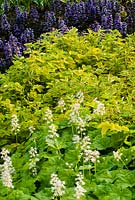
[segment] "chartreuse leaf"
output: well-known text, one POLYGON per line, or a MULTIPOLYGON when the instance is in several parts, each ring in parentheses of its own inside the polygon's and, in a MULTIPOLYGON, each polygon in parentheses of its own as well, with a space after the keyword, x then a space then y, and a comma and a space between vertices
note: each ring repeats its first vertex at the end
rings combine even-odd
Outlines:
MULTIPOLYGON (((76 29, 72 29, 69 33, 60 36, 57 32, 47 33, 42 40, 38 40, 38 42, 29 44, 29 48, 28 52, 30 56, 26 58, 22 57, 15 61, 6 74, 0 75, 0 145, 2 149, 3 145, 9 149, 15 172, 13 175, 13 180, 14 190, 7 192, 7 188, 2 185, 2 181, 0 181, 0 200, 52 200, 52 195, 50 183, 50 178, 52 173, 57 173, 60 179, 65 182, 66 188, 66 193, 59 200, 76 200, 75 195, 75 179, 79 171, 83 172, 85 184, 84 186, 87 191, 81 200, 135 200, 135 176, 134 167, 135 149, 133 145, 135 144, 135 108, 135 79, 133 75, 135 72, 135 56, 134 47, 135 35, 125 37, 125 39, 121 38, 119 33, 115 31, 105 35, 103 31, 95 32, 88 30, 89 34, 79 35, 76 29), (56 125, 59 136, 56 140, 46 140, 50 124, 47 124, 45 117, 45 110, 49 107, 53 114, 53 123, 56 125), (76 95, 79 90, 84 93, 84 100, 81 104, 77 119, 81 119, 76 127, 69 122, 73 104, 80 101, 76 95), (90 162, 84 163, 83 156, 86 156, 84 146, 93 151, 97 149, 100 153, 99 162, 95 163, 90 162), (33 176, 32 172, 29 168, 31 161, 29 151, 31 147, 36 147, 39 160, 36 164, 37 172, 37 176, 33 176), (84 135, 79 134, 81 139, 88 135, 91 141, 91 145, 79 145, 74 144, 73 139, 74 134, 78 135, 78 124, 84 130, 84 135), (18 116, 20 128, 20 133, 18 133, 18 145, 14 139, 15 135, 11 131, 11 117, 15 112, 18 116), (97 108, 97 104, 93 100, 96 98, 105 105, 106 114, 102 116, 93 114, 93 110, 97 108), (65 109, 62 114, 58 105, 58 101, 62 98, 65 103, 65 109), (121 160, 118 161, 114 158, 113 151, 117 151, 122 153, 121 160), (30 133, 29 127, 35 127, 34 133, 30 133), (130 125, 130 130, 124 126, 118 124, 126 124, 130 125)), ((89 158, 92 158, 90 153, 89 158)))
POLYGON ((115 124, 111 122, 106 121, 101 123, 100 123, 97 128, 101 128, 102 129, 101 132, 102 136, 105 136, 108 130, 115 131, 119 131, 117 132, 121 131, 125 131, 128 132, 129 131, 128 127, 124 126, 120 126, 117 124, 115 124))
POLYGON ((124 141, 125 144, 129 146, 131 146, 131 142, 128 141, 129 135, 127 135, 124 141))

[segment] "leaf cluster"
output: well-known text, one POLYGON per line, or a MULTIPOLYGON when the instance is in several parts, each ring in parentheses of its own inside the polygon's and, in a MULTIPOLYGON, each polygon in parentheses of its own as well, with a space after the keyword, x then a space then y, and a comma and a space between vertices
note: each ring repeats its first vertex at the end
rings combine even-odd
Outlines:
POLYGON ((135 45, 134 40, 134 35, 129 35, 124 40, 117 31, 112 31, 111 34, 105 34, 103 30, 96 33, 89 30, 88 34, 79 37, 77 31, 74 27, 69 33, 62 35, 57 31, 43 35, 42 39, 33 44, 28 44, 27 55, 30 55, 26 58, 23 57, 14 59, 14 65, 10 67, 6 74, 0 74, 0 138, 1 142, 0 146, 8 148, 12 155, 12 160, 16 171, 13 178, 15 189, 9 190, 0 183, 0 196, 4 199, 52 199, 52 195, 50 183, 50 177, 52 173, 57 173, 61 180, 65 181, 66 185, 66 194, 60 199, 75 200, 75 178, 79 171, 83 173, 86 185, 85 184, 86 193, 83 199, 104 199, 115 200, 117 199, 130 200, 134 199, 135 189, 135 170, 134 165, 135 153, 134 118, 135 114, 134 107, 134 98, 135 92, 134 87, 135 81, 133 76, 135 59, 134 54, 135 45), (83 120, 90 116, 90 120, 87 120, 85 134, 89 136, 91 140, 91 149, 100 151, 100 162, 92 163, 84 163, 83 158, 80 156, 81 150, 79 146, 78 150, 72 140, 73 135, 78 134, 77 124, 73 124, 69 123, 69 116, 73 106, 78 100, 77 91, 83 92, 84 99, 80 107, 80 114, 83 120), (45 140, 49 133, 49 126, 45 120, 45 112, 48 107, 52 110, 54 121, 59 137, 57 140, 45 140), (29 168, 30 160, 29 150, 32 146, 38 148, 39 160, 37 164, 37 176, 33 176, 29 168), (17 115, 21 129, 17 136, 17 143, 15 134, 11 130, 11 121, 13 113, 17 115), (93 113, 97 106, 95 99, 97 99, 105 105, 105 115, 93 113), (119 151, 123 154, 121 158, 118 162, 113 155, 113 151, 119 151), (65 110, 61 112, 58 102, 62 98, 65 102, 65 110), (30 133, 29 128, 32 125, 35 129, 34 133, 30 133), (65 163, 72 164, 71 168, 65 163))

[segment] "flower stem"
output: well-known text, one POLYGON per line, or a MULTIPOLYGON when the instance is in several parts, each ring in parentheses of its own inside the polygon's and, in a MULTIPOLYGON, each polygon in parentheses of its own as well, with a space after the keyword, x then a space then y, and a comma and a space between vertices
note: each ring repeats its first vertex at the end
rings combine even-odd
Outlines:
POLYGON ((95 176, 96 174, 97 166, 95 161, 94 165, 94 166, 95 176))

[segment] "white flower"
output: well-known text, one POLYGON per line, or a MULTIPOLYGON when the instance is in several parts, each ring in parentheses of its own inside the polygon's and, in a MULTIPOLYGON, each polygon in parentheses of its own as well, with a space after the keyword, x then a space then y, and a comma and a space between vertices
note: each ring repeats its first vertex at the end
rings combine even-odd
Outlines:
POLYGON ((114 158, 118 161, 121 160, 122 153, 121 153, 118 151, 114 152, 116 151, 113 151, 114 158))
POLYGON ((31 126, 28 128, 31 134, 34 132, 35 128, 32 126, 31 126))
POLYGON ((90 137, 88 136, 84 136, 84 137, 81 142, 81 150, 85 151, 86 150, 90 149, 91 142, 90 141, 90 137))
POLYGON ((83 187, 85 184, 83 176, 81 172, 77 175, 77 176, 75 180, 76 184, 75 191, 76 195, 75 193, 77 199, 79 199, 80 200, 83 195, 84 197, 84 195, 86 191, 83 187))
POLYGON ((53 122, 53 117, 52 112, 49 108, 47 109, 46 110, 44 120, 48 123, 46 124, 51 124, 49 123, 53 122))
POLYGON ((91 141, 90 142, 90 137, 89 136, 85 136, 82 140, 81 143, 81 149, 82 151, 86 151, 86 150, 90 149, 91 141))
POLYGON ((73 104, 71 108, 71 111, 69 115, 71 125, 73 122, 73 124, 77 124, 80 116, 78 115, 80 114, 79 111, 80 107, 80 103, 77 102, 73 104))
POLYGON ((82 103, 84 99, 84 95, 83 92, 79 91, 76 95, 76 99, 77 98, 79 103, 82 103))
POLYGON ((58 106, 60 107, 61 111, 62 114, 66 109, 65 106, 65 103, 63 99, 61 98, 58 102, 58 106))
POLYGON ((9 152, 7 149, 3 148, 1 153, 1 157, 3 160, 7 160, 7 159, 9 152))
POLYGON ((52 175, 51 173, 51 177, 50 184, 52 185, 51 188, 53 194, 53 198, 57 197, 61 197, 64 193, 65 195, 65 190, 66 186, 65 188, 65 182, 60 180, 61 179, 59 179, 57 174, 53 173, 52 175))
POLYGON ((69 116, 70 118, 70 120, 69 120, 71 124, 77 124, 78 120, 78 114, 77 116, 75 112, 71 112, 69 116))
POLYGON ((11 130, 13 133, 14 131, 16 135, 18 131, 19 133, 20 129, 19 121, 16 114, 14 114, 12 115, 11 124, 11 130))
POLYGON ((33 158, 37 156, 38 155, 37 150, 37 148, 35 147, 31 147, 29 151, 30 157, 33 158))
POLYGON ((85 118, 86 123, 87 122, 91 121, 92 117, 91 116, 87 114, 85 118))
POLYGON ((57 134, 57 130, 54 124, 52 124, 49 126, 49 130, 48 131, 49 133, 48 137, 50 138, 54 138, 59 137, 58 132, 57 134))
POLYGON ((88 162, 91 161, 93 163, 97 162, 97 158, 98 159, 100 154, 99 151, 93 150, 95 151, 93 151, 89 149, 88 149, 84 151, 84 162, 88 162))
POLYGON ((66 162, 65 164, 69 169, 73 169, 73 164, 71 163, 66 162))
POLYGON ((94 114, 103 115, 105 114, 105 108, 104 104, 97 100, 97 98, 95 98, 94 101, 95 102, 97 103, 97 107, 96 110, 95 108, 93 112, 94 114))
POLYGON ((80 107, 80 103, 76 102, 74 105, 73 103, 72 110, 73 111, 78 114, 80 107))
POLYGON ((73 139, 73 143, 79 145, 81 144, 81 139, 79 135, 74 135, 72 141, 73 139))
POLYGON ((14 188, 12 181, 12 175, 14 171, 15 171, 13 166, 12 163, 11 158, 8 156, 9 152, 7 149, 3 148, 1 153, 1 157, 4 161, 3 165, 1 165, 1 169, 2 173, 1 174, 1 178, 3 185, 9 188, 14 188))
POLYGON ((41 159, 38 158, 39 154, 38 155, 37 148, 35 147, 31 147, 29 151, 30 157, 29 169, 31 170, 33 175, 36 176, 37 174, 37 170, 36 166, 37 162, 41 159))
POLYGON ((81 117, 78 117, 77 125, 77 129, 79 134, 82 133, 85 135, 86 127, 85 129, 86 123, 81 117))

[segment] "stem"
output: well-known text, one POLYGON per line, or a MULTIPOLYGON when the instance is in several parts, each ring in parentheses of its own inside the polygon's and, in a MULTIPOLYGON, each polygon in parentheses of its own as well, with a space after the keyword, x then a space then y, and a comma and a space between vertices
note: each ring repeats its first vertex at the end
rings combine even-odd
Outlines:
POLYGON ((126 168, 127 170, 128 168, 125 163, 122 159, 120 159, 126 168))
POLYGON ((73 125, 71 125, 72 129, 72 135, 74 135, 74 130, 73 125))
POLYGON ((17 134, 18 133, 15 133, 15 137, 16 143, 18 143, 17 134))
POLYGON ((94 164, 94 168, 95 174, 96 176, 96 161, 94 164))
MULTIPOLYGON (((90 166, 89 168, 89 176, 90 174, 90 166)), ((89 162, 89 167, 90 165, 90 160, 89 162)))
POLYGON ((59 146, 57 139, 55 139, 55 142, 58 153, 59 156, 61 156, 61 154, 59 146))
POLYGON ((84 175, 84 156, 83 158, 83 177, 84 175))

